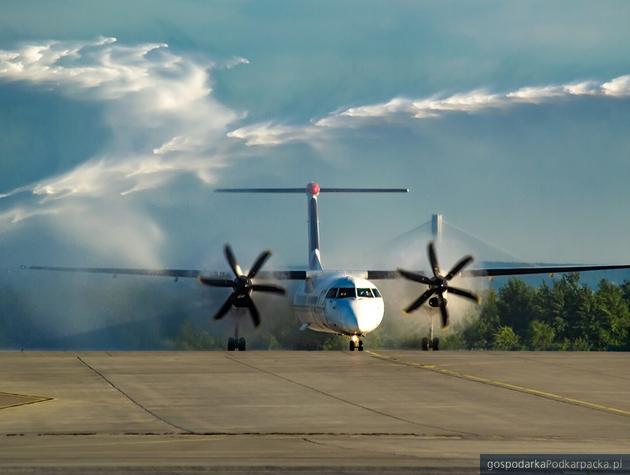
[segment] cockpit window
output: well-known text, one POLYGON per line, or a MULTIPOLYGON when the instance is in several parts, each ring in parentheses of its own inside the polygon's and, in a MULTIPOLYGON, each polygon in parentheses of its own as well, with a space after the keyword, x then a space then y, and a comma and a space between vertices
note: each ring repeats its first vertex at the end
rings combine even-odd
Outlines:
POLYGON ((339 288, 338 291, 337 298, 352 298, 356 297, 356 290, 353 286, 353 288, 339 288))
POLYGON ((363 297, 372 298, 373 296, 370 288, 359 288, 358 287, 357 292, 358 297, 363 297))
POLYGON ((330 289, 329 289, 326 295, 326 298, 335 298, 338 289, 336 288, 332 288, 330 289))
POLYGON ((373 288, 371 289, 374 295, 374 297, 381 298, 381 295, 377 288, 373 288))

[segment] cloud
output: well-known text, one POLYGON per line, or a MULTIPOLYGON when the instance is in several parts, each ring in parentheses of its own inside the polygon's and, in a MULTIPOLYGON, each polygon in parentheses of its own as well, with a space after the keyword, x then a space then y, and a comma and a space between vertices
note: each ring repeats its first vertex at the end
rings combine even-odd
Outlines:
POLYGON ((303 126, 292 126, 270 123, 272 122, 266 122, 240 128, 227 133, 227 137, 243 140, 249 145, 279 145, 289 141, 306 141, 313 137, 317 132, 315 127, 303 126))
POLYGON ((555 101, 568 100, 578 97, 608 97, 615 98, 630 97, 630 75, 624 75, 606 82, 586 81, 563 84, 520 88, 516 90, 502 93, 493 93, 482 89, 449 95, 438 95, 417 99, 396 97, 386 102, 360 106, 339 110, 304 125, 286 125, 267 122, 249 125, 229 132, 227 136, 243 140, 246 145, 279 145, 290 142, 302 141, 323 140, 326 133, 338 128, 357 128, 375 124, 393 122, 410 125, 422 120, 438 118, 451 113, 466 113, 470 114, 502 109, 525 104, 547 104, 555 101))
MULTIPOLYGON (((140 243, 142 231, 133 231, 135 224, 150 221, 141 204, 129 202, 127 207, 136 214, 127 213, 128 225, 110 213, 104 213, 110 200, 161 187, 179 175, 191 175, 205 184, 213 183, 217 178, 216 172, 225 165, 225 157, 233 141, 226 139, 227 127, 242 115, 218 102, 212 95, 212 72, 214 68, 230 68, 249 63, 245 58, 235 57, 223 63, 204 62, 175 54, 164 43, 147 43, 121 46, 114 38, 100 38, 94 41, 49 41, 24 45, 14 50, 0 50, 0 81, 21 82, 48 89, 76 100, 96 102, 103 106, 103 119, 110 131, 111 139, 96 156, 90 157, 72 170, 0 194, 0 199, 28 193, 33 199, 22 199, 18 205, 0 212, 0 233, 29 218, 53 215, 62 223, 71 221, 75 236, 89 240, 95 225, 93 220, 75 221, 72 216, 94 214, 110 220, 112 241, 119 242, 113 235, 126 235, 130 243, 140 243)), ((154 263, 158 261, 156 248, 153 253, 142 251, 136 260, 154 263)), ((107 233, 108 226, 106 222, 99 231, 107 233)))

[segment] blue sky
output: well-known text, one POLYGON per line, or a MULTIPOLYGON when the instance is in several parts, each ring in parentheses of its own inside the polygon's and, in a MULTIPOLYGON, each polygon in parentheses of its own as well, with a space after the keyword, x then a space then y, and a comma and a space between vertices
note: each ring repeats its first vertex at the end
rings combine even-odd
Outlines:
POLYGON ((213 195, 215 186, 300 186, 312 179, 329 186, 407 186, 413 192, 403 196, 323 196, 320 204, 324 265, 378 261, 369 253, 390 239, 428 220, 433 212, 443 212, 449 222, 532 262, 630 262, 628 180, 630 176, 630 5, 626 2, 391 1, 299 2, 289 1, 159 2, 4 1, 0 21, 0 258, 5 266, 26 263, 211 267, 221 265, 221 244, 229 239, 247 262, 262 248, 274 249, 276 266, 306 262, 305 202, 301 197, 272 196, 264 199, 213 195))

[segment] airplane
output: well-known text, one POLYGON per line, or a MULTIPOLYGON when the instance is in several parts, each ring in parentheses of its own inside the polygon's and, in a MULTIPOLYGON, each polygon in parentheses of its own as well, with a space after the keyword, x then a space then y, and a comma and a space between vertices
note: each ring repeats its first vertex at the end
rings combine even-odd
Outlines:
MULTIPOLYGON (((365 336, 379 327, 384 315, 383 295, 372 281, 402 278, 425 286, 426 290, 403 310, 408 314, 415 312, 426 303, 431 307, 439 309, 442 328, 449 325, 448 294, 479 303, 479 296, 468 290, 452 286, 449 282, 456 276, 493 278, 491 277, 627 269, 630 265, 539 266, 465 269, 474 261, 471 255, 463 256, 446 274, 441 271, 434 242, 429 242, 427 248, 430 271, 404 269, 349 271, 324 269, 321 256, 318 199, 321 194, 334 193, 408 193, 408 188, 322 188, 317 182, 308 182, 306 187, 290 188, 221 188, 214 191, 221 193, 270 193, 305 194, 307 199, 308 227, 308 268, 303 270, 261 271, 264 265, 271 256, 271 251, 264 251, 256 259, 247 273, 242 269, 229 243, 224 246, 224 254, 232 272, 207 272, 197 269, 151 269, 39 266, 21 266, 30 270, 79 272, 124 275, 158 276, 175 278, 196 278, 201 285, 232 290, 214 316, 215 320, 223 319, 233 308, 247 309, 255 327, 260 325, 261 317, 252 297, 256 292, 286 295, 286 289, 268 280, 301 281, 292 292, 291 307, 302 324, 301 329, 347 336, 350 351, 363 351, 365 336)), ((246 351, 246 339, 238 334, 238 319, 233 337, 228 338, 227 351, 246 351)), ((439 340, 433 336, 433 324, 430 337, 422 339, 422 349, 439 350, 439 340)))

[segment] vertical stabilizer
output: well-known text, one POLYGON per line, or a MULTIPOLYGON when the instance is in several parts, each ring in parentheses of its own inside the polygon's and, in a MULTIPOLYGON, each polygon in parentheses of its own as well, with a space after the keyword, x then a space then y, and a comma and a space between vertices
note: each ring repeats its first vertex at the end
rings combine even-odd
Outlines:
POLYGON ((334 188, 320 187, 316 182, 309 182, 305 188, 226 188, 216 189, 215 192, 232 193, 302 193, 306 192, 307 200, 308 226, 308 266, 310 270, 322 270, 320 247, 319 218, 318 211, 318 197, 320 193, 406 193, 410 190, 406 188, 334 188))
POLYGON ((309 269, 312 270, 322 270, 320 247, 319 218, 318 209, 318 197, 320 189, 319 185, 316 183, 309 183, 306 188, 307 195, 308 229, 308 247, 309 269))

